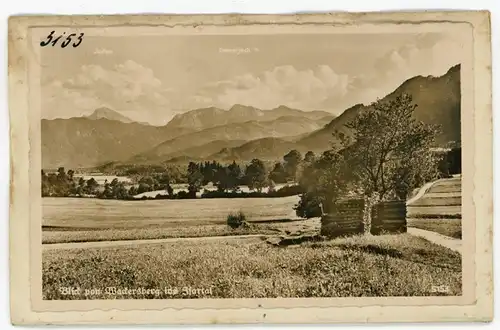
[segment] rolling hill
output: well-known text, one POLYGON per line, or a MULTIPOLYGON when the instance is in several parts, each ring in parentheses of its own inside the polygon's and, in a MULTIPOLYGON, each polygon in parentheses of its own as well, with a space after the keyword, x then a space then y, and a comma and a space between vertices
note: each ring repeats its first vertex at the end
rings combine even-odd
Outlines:
POLYGON ((132 155, 145 151, 167 139, 190 132, 190 129, 170 129, 136 123, 124 123, 120 121, 105 119, 72 118, 68 119, 41 120, 42 162, 42 168, 56 168, 60 166, 71 167, 92 167, 106 162, 129 159, 132 155))
MULTIPOLYGON (((441 134, 437 137, 436 141, 440 146, 452 141, 460 142, 461 138, 460 114, 461 108, 460 69, 460 64, 451 68, 445 75, 438 77, 429 76, 427 77, 418 76, 408 79, 393 92, 382 99, 384 101, 392 100, 404 93, 412 95, 413 99, 413 103, 418 105, 414 113, 415 118, 429 124, 437 124, 441 126, 441 134)), ((338 130, 341 131, 347 129, 343 126, 353 119, 357 114, 371 107, 360 104, 358 104, 346 110, 340 115, 324 127, 302 138, 298 142, 298 148, 316 151, 322 151, 328 149, 333 141, 332 133, 338 130)))
POLYGON ((171 162, 180 162, 184 159, 203 159, 210 156, 215 153, 225 148, 231 148, 239 146, 247 142, 246 140, 216 140, 208 143, 174 152, 167 156, 172 158, 168 160, 171 162))
POLYGON ((254 140, 233 148, 225 148, 216 153, 206 157, 206 159, 213 160, 217 160, 222 162, 233 161, 249 161, 254 158, 258 158, 262 160, 274 160, 282 158, 288 151, 296 148, 296 144, 279 138, 266 137, 268 138, 263 138, 254 140))
POLYGON ((230 148, 235 146, 235 141, 241 144, 247 141, 271 137, 288 137, 313 131, 320 128, 330 121, 331 116, 323 117, 317 120, 314 120, 302 117, 288 116, 283 116, 270 121, 251 121, 240 123, 234 123, 218 126, 184 135, 164 142, 145 152, 137 155, 131 158, 127 163, 157 163, 182 156, 189 156, 195 158, 210 156, 205 152, 210 150, 213 154, 224 148, 230 148))

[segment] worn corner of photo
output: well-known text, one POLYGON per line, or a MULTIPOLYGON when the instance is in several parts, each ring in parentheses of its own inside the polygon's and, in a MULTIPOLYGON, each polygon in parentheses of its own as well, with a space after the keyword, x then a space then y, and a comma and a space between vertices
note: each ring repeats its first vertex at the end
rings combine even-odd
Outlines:
POLYGON ((491 60, 489 12, 346 13, 281 15, 216 15, 14 16, 9 18, 9 99, 11 146, 10 257, 12 323, 19 324, 156 324, 426 322, 489 321, 492 317, 492 185, 491 60))

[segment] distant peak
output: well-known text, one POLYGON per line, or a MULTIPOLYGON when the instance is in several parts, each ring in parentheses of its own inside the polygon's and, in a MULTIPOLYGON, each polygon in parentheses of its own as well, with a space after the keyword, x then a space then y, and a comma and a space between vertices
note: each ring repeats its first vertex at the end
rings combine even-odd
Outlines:
POLYGON ((105 107, 102 107, 95 109, 93 113, 91 114, 98 114, 113 113, 117 113, 117 112, 109 108, 105 107))
POLYGON ((237 103, 235 104, 230 108, 246 107, 248 107, 242 104, 237 103))
POLYGON ((188 114, 195 114, 199 112, 205 112, 209 111, 214 112, 218 112, 223 111, 223 110, 214 106, 210 106, 210 107, 194 109, 195 110, 190 110, 186 112, 177 115, 182 116, 188 114))
POLYGON ((133 122, 131 119, 123 115, 116 111, 106 107, 101 107, 94 110, 94 112, 90 115, 86 117, 89 119, 96 120, 101 119, 105 119, 123 122, 125 123, 129 123, 133 122))
POLYGON ((285 105, 280 105, 274 108, 276 110, 290 110, 291 108, 285 105))
POLYGON ((228 110, 231 111, 232 111, 244 109, 257 109, 251 106, 240 104, 235 104, 228 110))

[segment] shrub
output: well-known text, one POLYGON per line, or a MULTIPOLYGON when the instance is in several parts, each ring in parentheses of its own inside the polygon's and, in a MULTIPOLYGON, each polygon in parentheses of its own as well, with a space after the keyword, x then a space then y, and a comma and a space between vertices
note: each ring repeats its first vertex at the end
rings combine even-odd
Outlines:
POLYGON ((227 215, 227 225, 233 229, 248 226, 248 223, 246 222, 246 218, 245 214, 241 211, 237 212, 239 213, 231 213, 227 215))
POLYGON ((174 195, 177 196, 174 198, 179 199, 191 199, 196 198, 196 195, 194 195, 194 197, 188 192, 183 190, 174 195))
POLYGON ((319 197, 311 193, 303 193, 298 203, 293 207, 296 212, 297 216, 304 218, 309 218, 318 217, 322 216, 322 213, 320 205, 321 201, 319 197))

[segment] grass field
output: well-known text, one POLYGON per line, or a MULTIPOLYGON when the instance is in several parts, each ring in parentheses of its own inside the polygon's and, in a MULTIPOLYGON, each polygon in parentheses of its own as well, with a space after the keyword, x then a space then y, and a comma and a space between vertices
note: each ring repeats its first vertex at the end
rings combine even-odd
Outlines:
POLYGON ((296 217, 293 208, 298 198, 297 196, 280 198, 244 199, 163 200, 159 201, 124 201, 75 198, 43 198, 43 221, 42 244, 99 241, 152 239, 259 234, 269 235, 274 234, 289 234, 318 233, 320 228, 319 219, 304 220, 296 217), (242 210, 251 224, 248 228, 233 230, 226 225, 226 215, 235 210, 242 210))
POLYGON ((360 236, 323 242, 309 243, 287 248, 277 248, 263 242, 248 241, 182 242, 127 248, 64 250, 44 251, 43 256, 43 299, 98 299, 191 298, 300 297, 393 296, 420 296, 435 295, 430 287, 441 284, 449 288, 447 295, 461 295, 461 259, 460 254, 422 239, 405 234, 385 236, 360 236), (80 288, 80 293, 66 296, 60 291, 64 287, 80 288), (123 289, 150 289, 144 293, 131 291, 123 293, 123 289), (184 287, 198 288, 206 291, 185 292, 184 287), (106 290, 113 287, 122 290, 114 293, 106 290))
POLYGON ((47 230, 42 232, 42 244, 48 244, 59 243, 82 242, 128 240, 157 239, 198 237, 219 236, 228 236, 258 234, 277 234, 279 231, 269 224, 262 224, 262 225, 245 228, 232 229, 226 225, 202 225, 173 228, 142 228, 120 229, 91 230, 63 231, 57 231, 47 230))
POLYGON ((157 200, 143 201, 131 201, 105 200, 89 198, 43 198, 43 226, 61 229, 117 229, 159 227, 175 227, 192 225, 215 224, 224 224, 228 213, 242 210, 252 222, 288 219, 298 219, 292 207, 300 200, 298 196, 276 198, 260 198, 246 199, 242 198, 226 199, 157 200))
POLYGON ((424 218, 428 216, 435 218, 436 217, 461 219, 461 205, 455 206, 416 206, 410 205, 407 210, 407 214, 409 218, 424 218))
POLYGON ((226 225, 193 225, 177 227, 145 228, 112 229, 96 230, 54 230, 50 229, 42 231, 42 244, 78 242, 128 240, 157 239, 191 237, 228 236, 256 234, 269 235, 301 235, 305 234, 314 235, 320 231, 320 218, 313 219, 286 222, 260 223, 251 223, 249 227, 232 229, 226 225))
POLYGON ((461 219, 408 219, 408 226, 430 231, 436 232, 440 234, 454 238, 461 239, 462 237, 462 232, 461 219))

